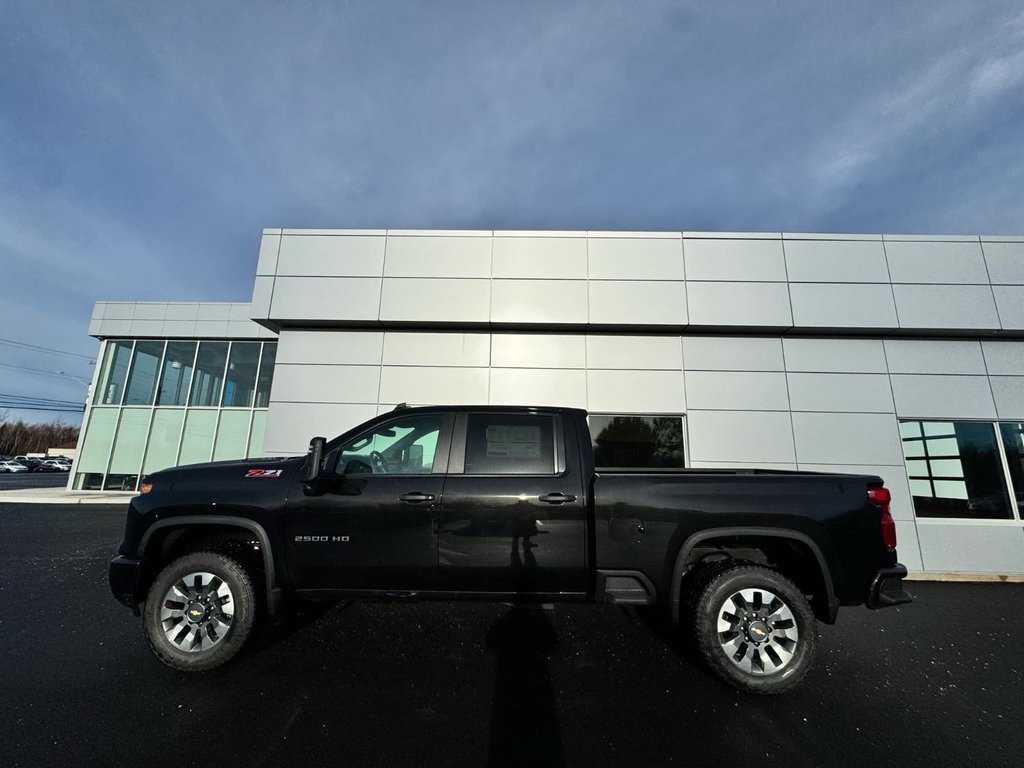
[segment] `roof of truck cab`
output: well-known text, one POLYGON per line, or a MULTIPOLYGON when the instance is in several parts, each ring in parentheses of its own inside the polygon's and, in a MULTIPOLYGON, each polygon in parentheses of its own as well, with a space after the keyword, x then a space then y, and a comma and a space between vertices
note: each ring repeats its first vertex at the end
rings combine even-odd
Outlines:
POLYGON ((514 411, 574 412, 586 415, 587 411, 581 408, 562 406, 534 405, 463 405, 435 405, 407 406, 397 407, 390 411, 380 414, 384 415, 407 412, 417 412, 440 411, 446 412, 457 411, 469 411, 498 413, 514 411))

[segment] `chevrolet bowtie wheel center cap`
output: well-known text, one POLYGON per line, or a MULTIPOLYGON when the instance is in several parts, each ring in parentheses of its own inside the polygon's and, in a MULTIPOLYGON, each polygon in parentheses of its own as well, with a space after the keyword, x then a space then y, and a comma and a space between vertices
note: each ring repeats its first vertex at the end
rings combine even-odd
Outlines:
POLYGON ((722 603, 718 611, 717 628, 718 640, 723 651, 733 664, 745 672, 758 676, 769 676, 781 673, 793 660, 798 647, 799 633, 795 616, 790 608, 780 597, 765 589, 747 588, 735 592, 722 603))
POLYGON ((185 576, 171 586, 165 593, 160 609, 161 626, 167 640, 175 650, 191 653, 197 653, 210 650, 223 640, 231 628, 234 610, 233 595, 229 587, 220 577, 208 572, 195 572, 185 576))
POLYGON ((767 625, 761 621, 755 621, 749 624, 747 633, 750 640, 756 643, 760 643, 768 639, 770 631, 767 625))

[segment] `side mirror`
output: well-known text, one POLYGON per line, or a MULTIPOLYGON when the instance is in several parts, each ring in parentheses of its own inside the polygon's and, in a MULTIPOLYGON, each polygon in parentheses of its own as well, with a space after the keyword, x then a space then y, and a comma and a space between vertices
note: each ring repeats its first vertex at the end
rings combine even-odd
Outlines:
POLYGON ((306 474, 305 479, 306 483, 310 483, 316 480, 320 476, 322 469, 323 457, 323 453, 326 442, 326 438, 322 437, 314 437, 310 442, 307 454, 306 474))

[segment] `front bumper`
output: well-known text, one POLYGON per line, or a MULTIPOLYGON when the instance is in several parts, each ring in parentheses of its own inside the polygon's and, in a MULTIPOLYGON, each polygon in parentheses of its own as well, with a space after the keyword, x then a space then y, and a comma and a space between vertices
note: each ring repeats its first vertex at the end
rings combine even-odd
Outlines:
POLYGON ((119 556, 111 561, 109 567, 109 582, 112 593, 117 600, 132 610, 135 614, 139 615, 141 577, 143 570, 143 561, 119 556))
POLYGON ((906 567, 897 563, 895 566, 879 570, 872 580, 865 603, 869 609, 877 609, 909 603, 914 598, 902 589, 902 580, 908 573, 906 567))

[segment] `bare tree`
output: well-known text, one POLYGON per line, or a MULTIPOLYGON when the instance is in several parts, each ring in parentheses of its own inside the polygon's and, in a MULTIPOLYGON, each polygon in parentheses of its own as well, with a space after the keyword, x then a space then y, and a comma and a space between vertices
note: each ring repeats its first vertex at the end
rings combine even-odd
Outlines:
POLYGON ((46 423, 28 424, 21 420, 10 421, 8 411, 0 411, 0 455, 21 455, 31 453, 45 453, 49 448, 78 440, 79 428, 65 423, 58 419, 46 423))

